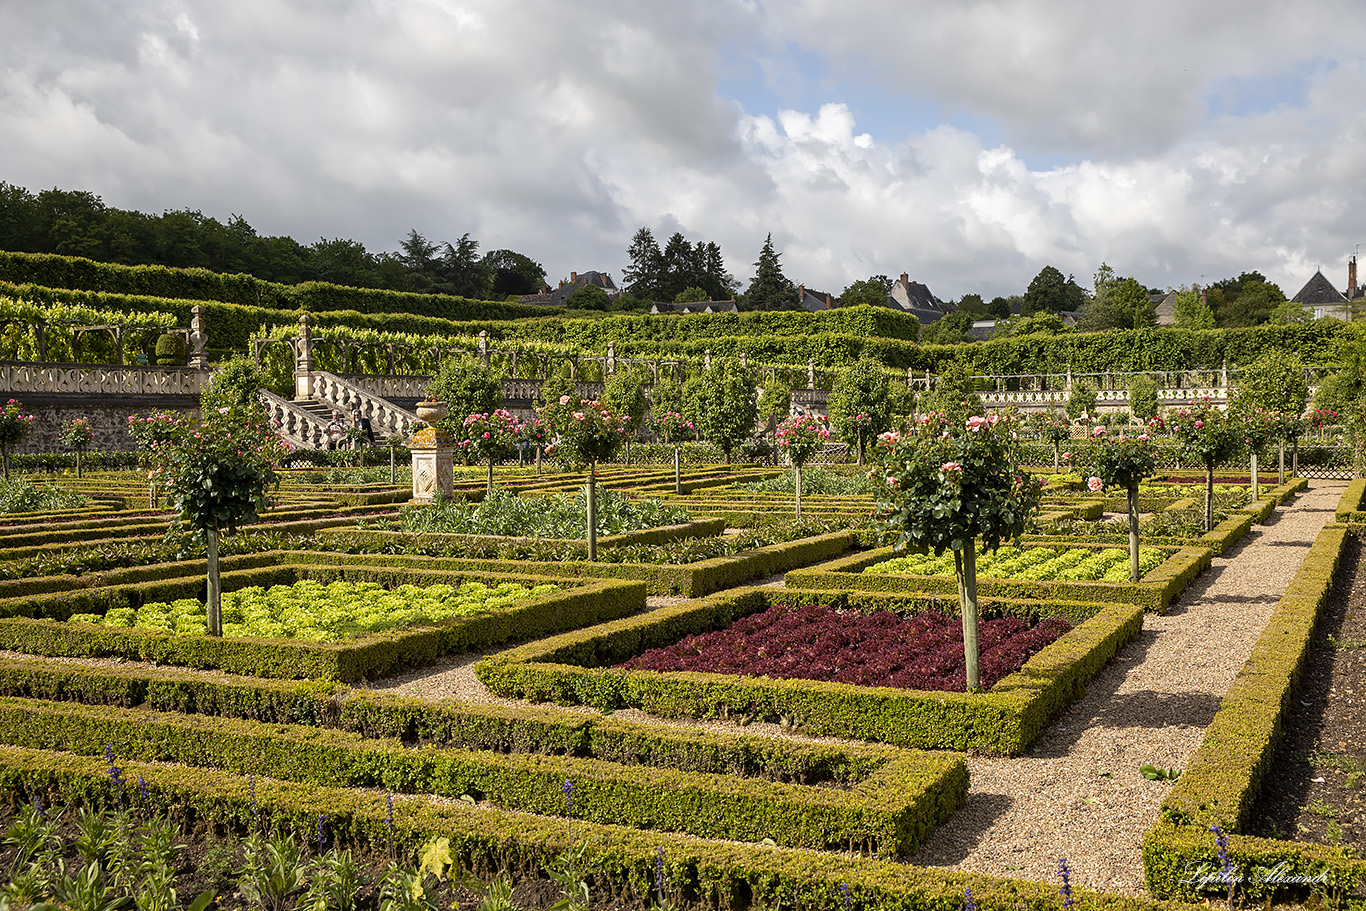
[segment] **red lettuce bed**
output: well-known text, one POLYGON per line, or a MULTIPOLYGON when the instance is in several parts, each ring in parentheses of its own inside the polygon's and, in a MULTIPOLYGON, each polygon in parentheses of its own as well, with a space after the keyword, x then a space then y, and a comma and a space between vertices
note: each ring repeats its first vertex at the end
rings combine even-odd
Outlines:
MULTIPOLYGON (((653 649, 617 666, 628 670, 693 671, 779 678, 797 678, 862 685, 926 690, 963 691, 966 679, 960 619, 929 611, 905 620, 890 612, 839 611, 827 606, 792 607, 780 605, 739 620, 724 630, 689 636, 670 646, 653 649)), ((1072 628, 1063 619, 1046 619, 1032 627, 1019 618, 1007 617, 979 623, 980 676, 985 689, 1021 667, 1028 658, 1072 628)))

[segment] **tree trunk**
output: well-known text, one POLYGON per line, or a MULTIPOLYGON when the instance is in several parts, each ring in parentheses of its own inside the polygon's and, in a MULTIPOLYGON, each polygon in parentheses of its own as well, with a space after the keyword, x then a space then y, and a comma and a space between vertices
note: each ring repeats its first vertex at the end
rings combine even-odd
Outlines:
POLYGON ((486 496, 491 495, 493 488, 493 467, 494 461, 491 456, 488 461, 487 475, 486 496))
POLYGON ((802 482, 801 467, 799 464, 794 466, 795 494, 795 517, 799 522, 802 517, 802 482))
POLYGON ((1129 535, 1130 569, 1130 583, 1137 583, 1139 579, 1139 522, 1138 489, 1137 483, 1129 486, 1127 490, 1129 535))
POLYGON ((975 559, 975 539, 961 551, 960 571, 959 575, 966 678, 967 692, 977 692, 981 690, 978 638, 978 610, 975 559))
POLYGON ((206 606, 207 612, 206 631, 209 636, 222 636, 221 593, 217 530, 212 527, 206 530, 207 544, 207 589, 206 606))
POLYGON ((396 483, 396 453, 395 448, 391 446, 390 449, 390 483, 392 484, 396 483))
POLYGON ((1285 484, 1285 442, 1281 441, 1278 446, 1278 484, 1285 484))
POLYGON ((1251 501, 1254 506, 1260 499, 1259 472, 1258 455, 1254 448, 1250 455, 1251 501))
POLYGON ((1206 479, 1204 519, 1205 518, 1204 528, 1206 532, 1211 531, 1213 526, 1213 502, 1214 470, 1213 465, 1206 465, 1206 479))
POLYGON ((3 463, 3 471, 4 479, 7 483, 10 479, 9 447, 6 445, 0 448, 0 459, 3 463))
POLYGON ((78 448, 75 453, 76 473, 77 480, 81 478, 82 474, 81 452, 78 448))
POLYGON ((536 450, 535 468, 538 475, 541 473, 542 463, 542 448, 538 443, 536 450))
POLYGON ((865 462, 864 440, 862 427, 860 426, 857 432, 857 464, 862 467, 865 462))
POLYGON ((588 559, 595 562, 597 558, 596 509, 595 486, 595 464, 590 462, 590 472, 586 488, 587 522, 588 559))
POLYGON ((1291 476, 1298 476, 1298 440, 1295 440, 1292 444, 1292 459, 1291 476))
POLYGON ((675 493, 680 496, 682 495, 681 482, 681 462, 680 447, 675 444, 673 453, 674 459, 675 481, 675 493))
POLYGON ((1055 474, 1060 472, 1060 444, 1054 441, 1053 448, 1053 470, 1055 474))

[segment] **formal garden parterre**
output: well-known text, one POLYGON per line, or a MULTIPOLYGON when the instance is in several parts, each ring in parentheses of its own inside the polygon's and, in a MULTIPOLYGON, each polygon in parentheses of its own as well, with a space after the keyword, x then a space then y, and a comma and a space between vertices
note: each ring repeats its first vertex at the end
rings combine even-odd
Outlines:
MULTIPOLYGON (((1164 610, 1217 557, 1305 486, 1264 476, 1259 497, 1250 493, 1246 465, 1228 462, 1211 476, 1160 475, 1139 486, 1137 499, 1095 487, 1079 444, 1067 470, 1052 472, 1045 458, 1015 478, 1041 482, 1039 522, 997 578, 984 560, 972 584, 984 669, 991 671, 992 623, 1026 636, 1046 630, 1016 669, 983 675, 984 692, 951 692, 748 674, 742 660, 701 670, 633 670, 616 665, 767 613, 848 624, 869 617, 879 630, 915 622, 942 631, 967 606, 952 561, 863 572, 893 555, 875 518, 886 478, 854 467, 690 464, 677 473, 647 463, 603 465, 598 482, 631 509, 608 505, 598 516, 639 512, 652 499, 641 528, 606 528, 588 547, 575 525, 584 474, 493 465, 457 470, 456 504, 422 513, 401 507, 412 481, 388 454, 295 454, 262 524, 222 538, 218 581, 229 595, 254 589, 354 586, 393 595, 423 590, 443 599, 481 585, 509 602, 469 604, 455 616, 412 610, 408 626, 354 618, 275 625, 241 614, 271 637, 238 636, 230 597, 223 637, 197 634, 193 617, 214 585, 194 534, 164 535, 170 518, 146 475, 88 455, 80 477, 59 484, 85 500, 74 511, 40 505, 0 527, 0 775, 17 838, 46 824, 39 808, 96 805, 132 813, 138 824, 162 814, 194 837, 199 888, 241 890, 233 900, 266 905, 251 857, 272 850, 308 873, 288 899, 317 898, 354 851, 370 881, 364 901, 397 908, 416 882, 454 899, 450 863, 492 882, 514 878, 522 901, 545 907, 569 892, 633 907, 1151 908, 1149 900, 915 866, 904 861, 934 828, 950 820, 970 787, 964 753, 1019 755, 1142 630, 1145 611, 1164 610), (476 671, 490 691, 511 698, 489 704, 400 698, 351 686, 410 668, 483 654, 476 671), (1096 561, 1123 546, 1123 523, 1113 519, 1133 503, 1141 514, 1141 573, 1136 583, 1111 579, 1096 561), (613 716, 622 707, 666 718, 780 723, 782 738, 613 716), (483 525, 500 500, 516 504, 508 526, 483 525), (531 527, 563 502, 567 526, 531 527), (233 860, 202 864, 218 836, 233 860)), ((1150 896, 1195 901, 1220 891, 1183 878, 1189 864, 1218 864, 1222 849, 1249 884, 1254 871, 1287 862, 1308 884, 1288 891, 1358 902, 1361 864, 1336 845, 1296 845, 1251 834, 1249 808, 1260 789, 1307 635, 1346 530, 1329 527, 1170 796, 1144 850, 1150 896)), ((894 367, 938 365, 946 353, 917 347, 889 318, 851 311, 826 318, 833 333, 812 337, 804 317, 694 321, 712 334, 648 348, 643 323, 564 323, 522 352, 574 353, 591 338, 615 340, 621 352, 722 355, 756 329, 773 361, 875 353, 894 367)), ((387 295, 216 284, 234 294, 267 294, 284 318, 243 306, 214 304, 245 342, 267 320, 289 323, 286 308, 347 302, 373 314, 394 302, 387 295)), ((98 824, 72 812, 63 819, 71 863, 114 865, 116 851, 93 859, 79 853, 81 830, 98 824)), ((1181 357, 1263 345, 1274 333, 1242 340, 1182 338, 1181 357)), ((138 298, 136 309, 181 312, 193 304, 138 298)), ((1024 356, 1019 345, 994 345, 983 363, 1024 356)), ((1344 497, 1344 522, 1360 516, 1362 487, 1344 497)), ((185 298, 201 293, 160 273, 138 279, 165 281, 185 298)), ((86 283, 125 281, 116 269, 94 269, 86 283)), ((1253 900, 1280 885, 1239 886, 1239 900, 1253 900)), ((938 482, 953 485, 958 469, 937 462, 938 482)), ((1291 344, 1328 342, 1286 329, 1291 344)), ((422 333, 452 328, 423 316, 422 333)), ((517 334, 515 323, 493 326, 495 337, 517 334)))

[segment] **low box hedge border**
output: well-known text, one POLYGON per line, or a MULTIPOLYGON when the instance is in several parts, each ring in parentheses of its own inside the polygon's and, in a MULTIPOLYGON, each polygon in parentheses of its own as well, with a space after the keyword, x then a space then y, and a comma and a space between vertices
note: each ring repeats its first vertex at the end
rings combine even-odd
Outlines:
POLYGON ((1148 892, 1158 897, 1199 898, 1200 891, 1190 875, 1201 868, 1219 870, 1219 860, 1210 826, 1219 825, 1229 838, 1228 855, 1240 873, 1239 891, 1252 900, 1265 897, 1291 883, 1291 890, 1344 894, 1366 882, 1366 860, 1351 857, 1347 849, 1239 835, 1245 826, 1280 739, 1280 725, 1302 673, 1316 624, 1327 600, 1349 531, 1344 525, 1330 524, 1319 535, 1207 729, 1203 741, 1164 802, 1159 819, 1142 845, 1148 892))
MULTIPOLYGON (((1210 563, 1212 555, 1207 547, 1160 547, 1171 554, 1163 564, 1149 573, 1137 584, 1123 583, 1015 580, 996 579, 978 575, 978 595, 989 597, 1132 603, 1159 614, 1210 563)), ((891 546, 853 554, 813 568, 794 570, 787 574, 786 581, 789 586, 801 588, 895 592, 929 592, 945 595, 957 594, 957 579, 951 576, 927 576, 888 574, 866 574, 861 570, 897 555, 891 546)), ((1067 546, 1111 549, 1116 545, 1074 541, 1067 546)), ((1063 543, 1026 540, 1023 546, 1055 544, 1063 543)))
POLYGON ((293 584, 301 579, 375 581, 385 584, 457 584, 466 580, 485 582, 557 583, 561 590, 527 598, 499 610, 408 629, 387 631, 344 643, 177 635, 161 631, 67 623, 64 619, 74 613, 103 613, 113 607, 136 607, 149 602, 203 597, 204 578, 188 576, 141 583, 54 593, 0 602, 0 609, 11 615, 0 619, 0 648, 50 657, 110 657, 268 677, 313 678, 349 682, 381 676, 401 667, 422 665, 444 655, 466 652, 591 625, 644 610, 645 586, 635 582, 456 571, 406 569, 356 562, 345 565, 319 563, 279 563, 221 573, 224 591, 252 585, 293 584), (13 615, 17 600, 27 612, 52 620, 13 615))
MULTIPOLYGON (((635 545, 656 545, 689 538, 718 536, 725 531, 726 523, 723 518, 701 518, 684 523, 641 530, 622 534, 601 536, 597 540, 597 547, 606 549, 635 545)), ((515 542, 522 541, 539 541, 549 544, 575 547, 587 554, 587 543, 585 539, 531 538, 500 536, 358 529, 355 531, 373 541, 436 541, 451 544, 486 542, 492 540, 515 542)))
POLYGON ((564 782, 573 782, 574 816, 580 820, 751 842, 770 838, 780 845, 904 857, 913 852, 932 828, 947 818, 966 796, 968 775, 963 756, 901 750, 859 780, 840 786, 803 785, 740 777, 730 772, 708 774, 656 766, 642 767, 590 758, 405 746, 397 740, 366 739, 355 734, 228 719, 0 698, 0 741, 15 746, 101 756, 209 767, 238 774, 349 788, 381 788, 401 794, 428 794, 449 799, 471 798, 502 808, 553 816, 565 814, 564 782))
POLYGON ((1366 498, 1366 478, 1359 478, 1350 482, 1340 499, 1336 510, 1335 521, 1353 525, 1361 525, 1366 524, 1366 511, 1363 511, 1363 502, 1366 498))
POLYGON ((917 748, 965 750, 1004 755, 1019 755, 1062 708, 1079 697, 1100 668, 1142 629, 1142 606, 1120 603, 1098 606, 1093 616, 1033 656, 1019 671, 1004 678, 985 694, 916 691, 791 679, 785 680, 688 672, 625 671, 611 667, 652 647, 670 644, 689 634, 712 631, 775 604, 818 604, 832 601, 830 591, 751 588, 723 593, 521 646, 488 657, 475 666, 477 676, 492 693, 539 702, 588 705, 607 711, 627 706, 665 717, 736 717, 783 722, 810 735, 876 741, 917 748))
POLYGON ((899 752, 889 747, 847 744, 831 745, 647 724, 541 706, 467 703, 411 699, 369 689, 353 689, 335 682, 246 678, 196 672, 169 667, 60 664, 33 659, 0 659, 0 696, 234 718, 273 724, 305 724, 413 744, 491 751, 576 756, 715 774, 725 773, 801 784, 852 783, 866 777, 899 752))
MULTIPOLYGON (((801 907, 805 911, 958 911, 969 887, 980 911, 1046 911, 1058 906, 1057 888, 1052 884, 999 878, 848 855, 720 841, 583 822, 568 830, 563 821, 508 811, 489 811, 458 801, 438 803, 404 796, 394 798, 391 813, 384 794, 241 777, 216 771, 131 762, 123 767, 125 778, 145 780, 152 811, 174 809, 194 823, 240 832, 274 826, 312 833, 320 816, 341 844, 393 845, 399 857, 412 857, 430 838, 447 837, 458 866, 484 879, 506 872, 516 880, 544 878, 545 859, 578 844, 584 847, 583 867, 596 904, 625 903, 646 904, 651 898, 658 858, 662 853, 664 885, 670 900, 685 908, 801 907)), ((0 789, 14 804, 40 794, 50 806, 72 803, 108 804, 113 794, 104 760, 16 748, 0 748, 0 789)), ((1073 902, 1092 911, 1196 911, 1200 907, 1073 889, 1073 902)))
MULTIPOLYGON (((766 546, 732 556, 714 558, 690 564, 592 563, 585 561, 566 561, 551 563, 489 559, 437 558, 414 556, 375 557, 399 565, 424 565, 484 572, 539 572, 561 577, 641 580, 652 595, 678 595, 694 598, 836 557, 855 546, 857 539, 855 531, 838 531, 803 539, 766 546)), ((346 530, 323 533, 319 538, 323 545, 333 542, 339 547, 374 539, 366 531, 346 530)), ((345 555, 333 555, 337 559, 345 559, 345 555)))

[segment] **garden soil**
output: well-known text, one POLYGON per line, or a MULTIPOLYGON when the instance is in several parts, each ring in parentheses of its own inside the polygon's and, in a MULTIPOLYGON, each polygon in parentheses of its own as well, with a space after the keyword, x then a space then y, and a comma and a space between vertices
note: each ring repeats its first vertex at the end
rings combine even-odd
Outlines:
POLYGON ((1263 786, 1263 797, 1253 810, 1253 834, 1353 847, 1358 856, 1366 855, 1366 575, 1360 539, 1352 536, 1337 575, 1327 608, 1314 637, 1304 676, 1283 725, 1284 737, 1263 786))

